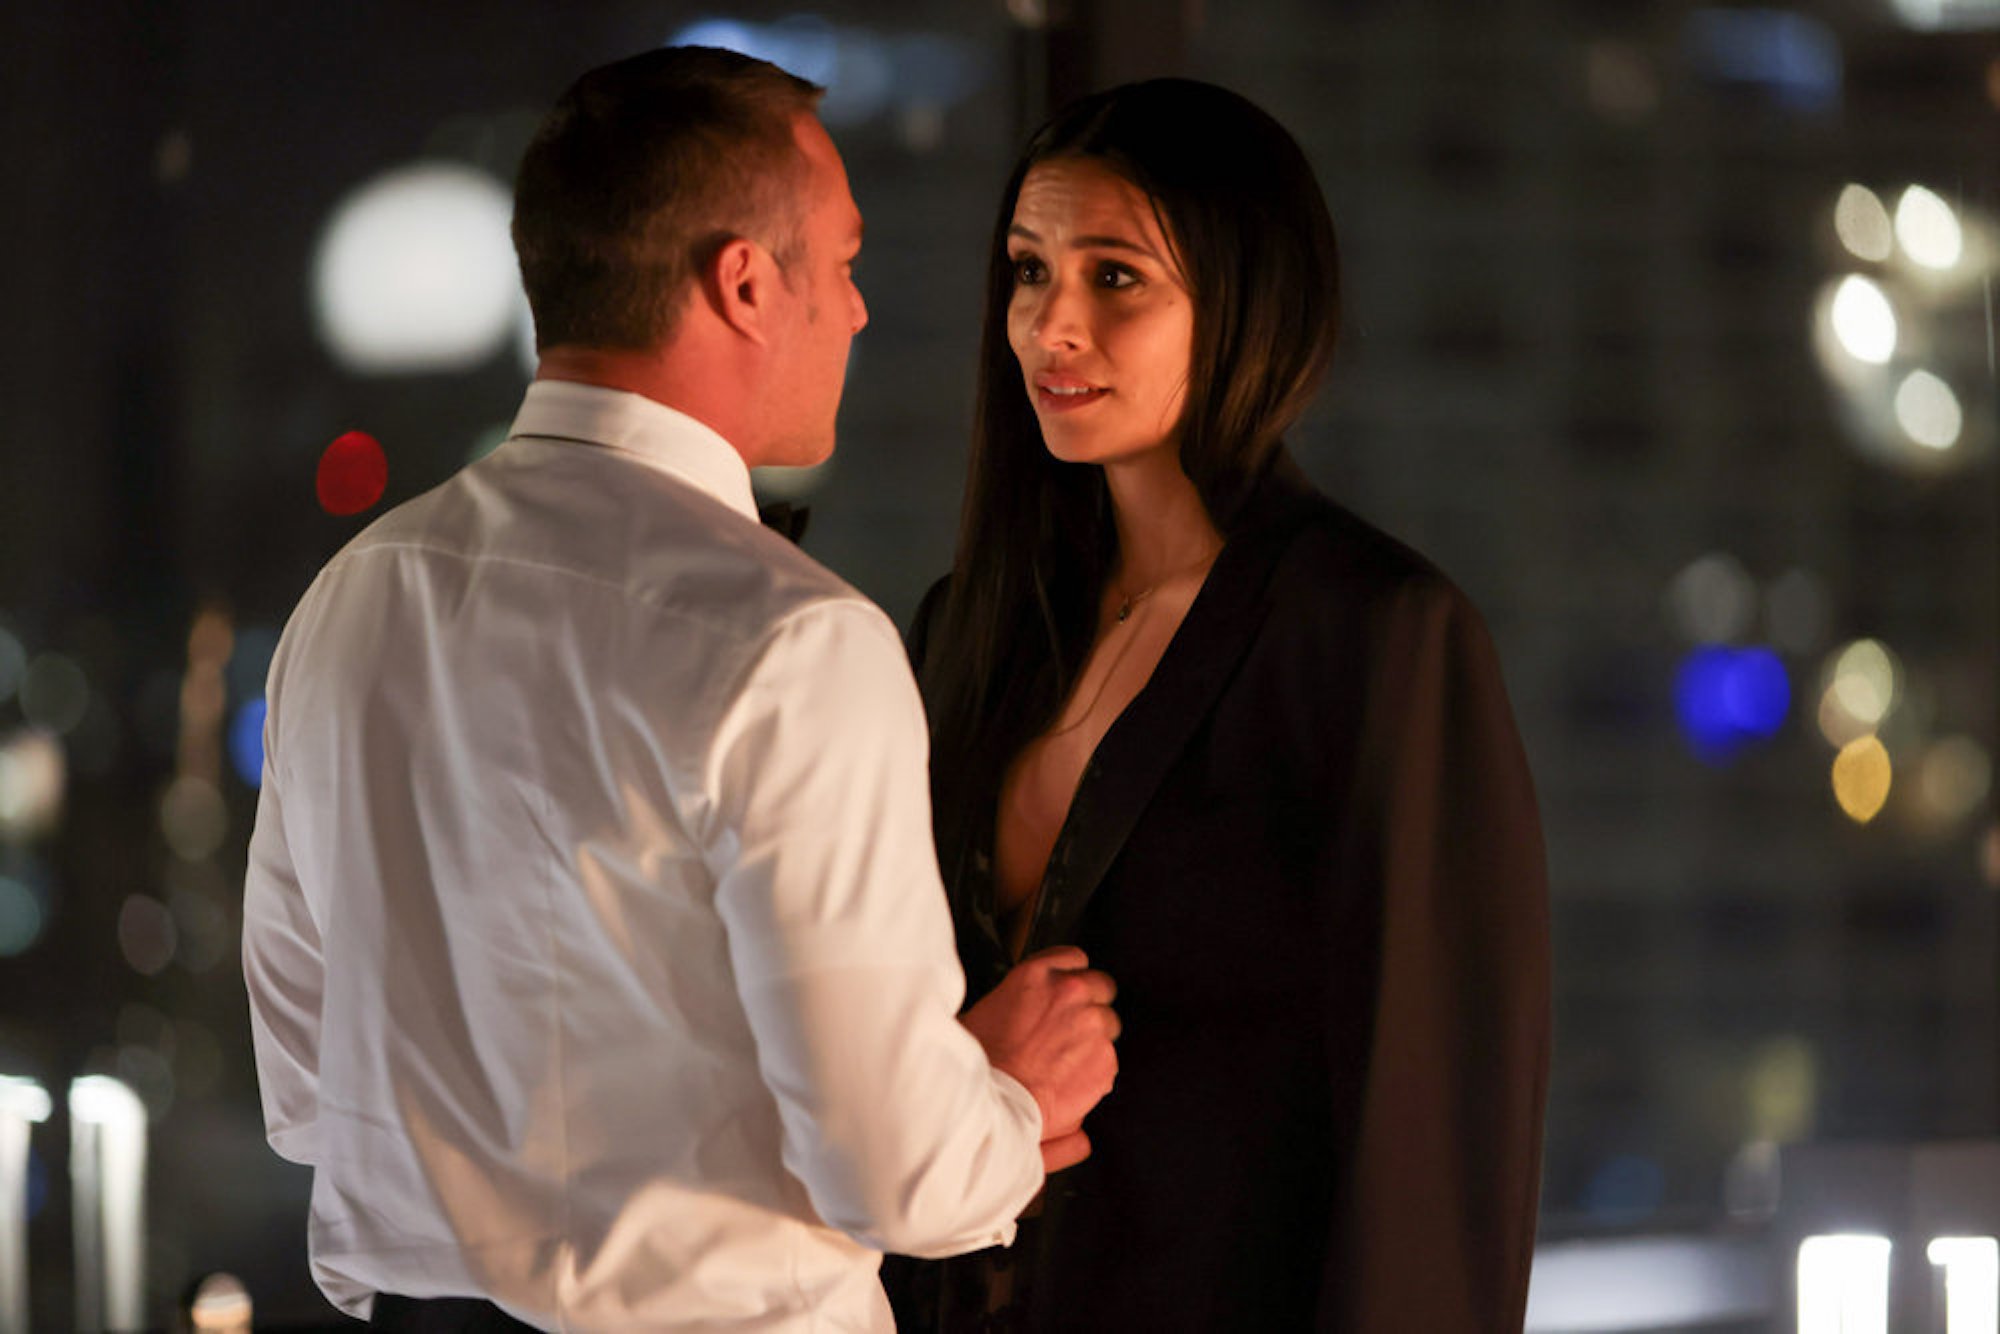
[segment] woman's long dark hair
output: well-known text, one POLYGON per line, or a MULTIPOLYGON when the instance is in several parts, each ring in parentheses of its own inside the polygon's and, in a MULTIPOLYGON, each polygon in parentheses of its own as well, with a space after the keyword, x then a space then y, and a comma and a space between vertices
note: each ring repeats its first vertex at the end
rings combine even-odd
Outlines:
POLYGON ((1034 164, 1053 159, 1090 159, 1128 180, 1149 198, 1192 295, 1194 310, 1191 363, 1179 448, 1181 464, 1225 537, 1241 504, 1319 384, 1332 358, 1338 327, 1338 256, 1334 228, 1312 170, 1293 138, 1263 110, 1226 89, 1190 80, 1161 79, 1127 85, 1081 99, 1036 132, 1005 186, 991 243, 973 441, 950 597, 927 633, 923 669, 941 800, 953 774, 996 776, 1021 746, 1051 724, 1088 651, 1117 541, 1101 467, 1058 462, 1046 449, 1006 329, 1014 279, 1006 237, 1022 182, 1034 164))

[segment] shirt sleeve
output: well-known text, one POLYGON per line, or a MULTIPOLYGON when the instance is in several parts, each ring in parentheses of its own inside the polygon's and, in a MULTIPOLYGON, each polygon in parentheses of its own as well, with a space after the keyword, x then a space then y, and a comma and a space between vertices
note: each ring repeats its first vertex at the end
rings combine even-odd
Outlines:
POLYGON ((1341 933, 1357 943, 1354 989, 1338 991, 1331 1023, 1344 1049, 1366 1052, 1364 1068, 1334 1072, 1354 1089, 1357 1132, 1332 1224, 1319 1327, 1351 1331, 1519 1331, 1523 1319, 1535 1232, 1550 1035, 1549 920, 1543 848, 1531 780, 1490 640, 1475 610, 1444 581, 1418 579, 1388 598, 1370 621, 1351 836, 1335 852, 1330 885, 1370 889, 1340 897, 1359 906, 1341 933))
POLYGON ((1015 1217, 1041 1185, 1040 1114, 1027 1090, 992 1067, 956 1017, 965 989, 931 837, 926 724, 895 630, 873 605, 838 600, 809 606, 778 626, 720 719, 706 769, 716 817, 708 843, 738 988, 757 1044, 759 1068, 783 1118, 784 1160, 825 1222, 877 1249, 940 1257, 1012 1241, 1015 1217))
POLYGON ((244 904, 243 959, 259 1085, 269 1142, 281 1156, 300 1163, 314 1163, 318 1106, 318 1056, 324 976, 320 934, 298 881, 286 835, 280 780, 273 758, 277 727, 275 706, 266 717, 264 766, 254 827, 249 847, 244 904))

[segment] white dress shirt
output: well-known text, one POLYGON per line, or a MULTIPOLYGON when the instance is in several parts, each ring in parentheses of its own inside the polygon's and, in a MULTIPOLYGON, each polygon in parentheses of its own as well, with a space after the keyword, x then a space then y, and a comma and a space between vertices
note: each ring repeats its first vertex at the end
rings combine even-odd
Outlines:
POLYGON ((931 840, 924 715, 895 630, 879 609, 756 520, 747 468, 726 441, 695 420, 633 394, 544 380, 532 386, 507 443, 372 525, 331 560, 294 611, 270 671, 264 776, 246 884, 244 962, 268 1137, 279 1154, 315 1168, 309 1230, 314 1278, 336 1306, 363 1316, 374 1293, 487 1296, 527 1322, 559 1330, 887 1331, 892 1324, 876 1278, 880 1249, 937 1256, 1012 1240, 1012 1220, 1040 1186, 1040 1114, 1025 1088, 994 1070, 955 1017, 964 989, 931 840))

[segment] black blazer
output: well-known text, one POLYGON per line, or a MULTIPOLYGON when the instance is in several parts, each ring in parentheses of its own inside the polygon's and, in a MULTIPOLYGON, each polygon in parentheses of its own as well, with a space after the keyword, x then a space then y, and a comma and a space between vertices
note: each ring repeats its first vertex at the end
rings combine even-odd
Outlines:
MULTIPOLYGON (((1253 495, 1150 681, 1112 726, 1085 770, 1046 873, 1028 950, 1073 942, 1116 979, 1122 1028, 1118 1085, 1086 1121, 1093 1156, 1049 1182, 1041 1218, 1025 1225, 1013 1257, 987 1251, 891 1284, 905 1317, 944 1290, 980 1288, 994 1262, 1010 1265, 1030 1330, 1465 1332, 1521 1329, 1535 1227, 1549 1036, 1549 946, 1544 858, 1531 782, 1488 634, 1470 602, 1427 561, 1324 498, 1283 457, 1253 495)), ((932 756, 939 849, 972 998, 993 987, 1010 964, 996 922, 990 853, 1000 774, 961 772, 950 755, 932 756)), ((920 683, 944 584, 920 607, 910 644, 920 683)), ((930 1309, 917 1322, 953 1330, 970 1324, 930 1309)))

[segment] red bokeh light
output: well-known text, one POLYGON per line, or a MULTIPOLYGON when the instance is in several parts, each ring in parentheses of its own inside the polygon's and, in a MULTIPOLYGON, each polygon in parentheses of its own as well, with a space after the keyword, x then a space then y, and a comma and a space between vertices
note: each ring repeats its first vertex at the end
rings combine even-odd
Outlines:
POLYGON ((385 490, 388 476, 386 457, 379 441, 365 432, 349 431, 336 438, 324 451, 318 463, 315 483, 318 502, 325 511, 336 516, 349 516, 367 510, 380 500, 385 490))

